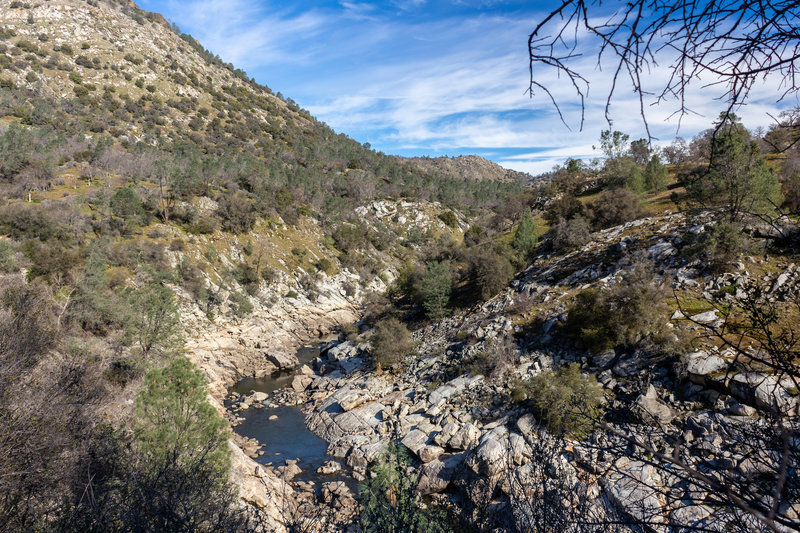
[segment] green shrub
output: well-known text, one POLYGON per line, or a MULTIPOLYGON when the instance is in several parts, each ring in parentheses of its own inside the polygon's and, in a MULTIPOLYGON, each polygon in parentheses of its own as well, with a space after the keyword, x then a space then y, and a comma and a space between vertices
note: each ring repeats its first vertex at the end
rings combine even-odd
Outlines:
POLYGON ((671 313, 666 301, 670 296, 663 281, 658 281, 649 266, 643 263, 637 263, 632 270, 625 273, 619 281, 603 288, 588 288, 578 293, 568 309, 566 332, 584 348, 594 351, 601 351, 616 347, 627 348, 646 347, 656 349, 668 346, 674 335, 667 325, 671 313))
MULTIPOLYGON (((568 436, 581 439, 588 436, 600 414, 603 401, 603 392, 594 375, 582 374, 578 363, 572 363, 567 366, 542 372, 530 380, 525 385, 525 395, 535 417, 552 434, 558 436, 568 436)), ((522 395, 518 392, 518 397, 522 395)))
POLYGON ((0 239, 0 272, 9 273, 17 271, 19 267, 15 258, 15 250, 13 244, 7 239, 0 239))
POLYGON ((203 217, 198 217, 191 223, 186 226, 187 231, 194 234, 201 235, 211 234, 218 230, 220 225, 218 219, 210 216, 201 216, 203 217))
POLYGON ((451 521, 446 511, 429 505, 424 507, 417 489, 418 481, 411 473, 410 467, 411 461, 405 448, 395 443, 391 443, 388 448, 370 467, 366 482, 360 487, 359 496, 362 511, 358 521, 358 530, 366 533, 409 532, 448 533, 454 530, 448 525, 451 521))
POLYGON ((232 273, 237 282, 244 287, 247 293, 254 296, 258 291, 261 279, 255 267, 245 262, 239 264, 234 268, 232 273))
POLYGON ((401 363, 404 356, 411 352, 415 345, 410 333, 405 324, 395 318, 391 317, 379 321, 376 326, 370 341, 372 352, 373 361, 384 369, 388 369, 401 363))
POLYGON ((332 262, 327 258, 322 258, 314 263, 315 268, 320 271, 325 273, 329 275, 333 274, 335 272, 335 268, 332 262))
POLYGON ((443 222, 450 228, 456 228, 458 225, 458 221, 456 216, 453 211, 446 211, 438 215, 438 218, 443 222))
POLYGON ((239 292, 233 292, 228 299, 231 306, 232 313, 237 317, 242 318, 252 313, 254 309, 254 307, 247 294, 239 292))
POLYGON ((637 219, 642 215, 639 198, 627 189, 604 190, 598 197, 598 198, 589 204, 588 208, 591 214, 592 225, 596 229, 602 229, 614 226, 637 219))
POLYGON ((698 236, 690 235, 683 250, 683 254, 690 259, 697 259, 712 272, 717 273, 726 271, 741 254, 752 251, 754 245, 743 231, 741 224, 724 221, 719 221, 698 236))

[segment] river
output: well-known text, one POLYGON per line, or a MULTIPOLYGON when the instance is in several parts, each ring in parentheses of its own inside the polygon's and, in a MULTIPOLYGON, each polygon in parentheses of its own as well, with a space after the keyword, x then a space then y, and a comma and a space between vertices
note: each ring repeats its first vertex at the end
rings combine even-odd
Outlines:
MULTIPOLYGON (((318 484, 328 481, 345 480, 349 485, 353 484, 352 478, 345 478, 342 474, 324 475, 319 474, 315 471, 324 463, 332 459, 327 453, 327 443, 312 433, 305 425, 305 416, 299 406, 281 406, 273 408, 265 407, 260 409, 252 408, 237 412, 237 416, 245 419, 233 429, 237 434, 255 439, 264 446, 264 454, 254 459, 261 464, 270 463, 274 466, 281 466, 288 460, 296 459, 303 472, 294 479, 302 481, 312 481, 318 484)), ((271 395, 276 391, 291 385, 296 368, 284 370, 261 378, 248 378, 240 381, 229 391, 244 395, 254 392, 263 392, 271 395)), ((311 362, 328 343, 321 343, 302 347, 296 353, 300 366, 311 362)), ((268 398, 265 405, 270 403, 268 398)))

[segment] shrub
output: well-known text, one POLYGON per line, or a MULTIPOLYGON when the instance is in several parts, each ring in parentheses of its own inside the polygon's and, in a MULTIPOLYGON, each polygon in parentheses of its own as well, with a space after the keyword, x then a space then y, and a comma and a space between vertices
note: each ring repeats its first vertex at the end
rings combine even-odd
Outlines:
POLYGON ((223 195, 219 199, 218 204, 217 215, 221 218, 223 227, 226 230, 235 233, 241 233, 249 231, 254 226, 256 219, 252 201, 241 191, 237 191, 236 193, 223 195))
POLYGON ((334 274, 335 270, 333 263, 327 258, 322 258, 314 263, 315 268, 320 271, 325 273, 329 275, 334 274))
POLYGON ((569 220, 560 219, 550 232, 550 241, 552 248, 556 251, 566 251, 581 247, 590 240, 590 229, 589 222, 584 218, 580 216, 569 220))
POLYGON ((593 375, 581 374, 578 363, 572 363, 567 366, 542 372, 526 383, 525 393, 534 415, 540 423, 544 425, 551 434, 559 436, 564 435, 583 439, 591 432, 594 422, 600 416, 600 409, 603 402, 603 391, 593 375))
POLYGON ((477 253, 472 255, 471 262, 471 275, 476 288, 482 300, 487 300, 496 294, 508 285, 514 275, 514 268, 510 261, 496 250, 492 249, 485 253, 477 253))
POLYGON ((7 239, 0 239, 0 272, 5 273, 9 273, 17 271, 19 267, 15 257, 15 250, 13 244, 7 239))
POLYGON ((443 222, 450 228, 456 228, 458 225, 458 221, 456 216, 453 211, 446 211, 438 215, 438 218, 443 222))
POLYGON ((414 531, 436 533, 444 533, 453 531, 449 525, 450 520, 445 511, 431 506, 422 506, 421 496, 417 491, 418 480, 412 474, 410 468, 411 461, 405 448, 395 443, 391 443, 388 448, 370 467, 367 480, 359 492, 359 500, 361 504, 361 515, 358 519, 358 530, 367 533, 414 531))
POLYGON ((192 223, 190 223, 186 228, 188 232, 199 235, 211 234, 218 230, 220 225, 218 219, 208 216, 197 217, 192 223))
MULTIPOLYGON (((518 360, 516 343, 511 335, 503 335, 489 342, 488 347, 485 351, 479 352, 470 364, 471 373, 484 375, 492 379, 500 379, 510 370, 515 366, 518 360)), ((466 333, 460 330, 459 334, 465 333, 464 338, 466 338, 466 333)))
POLYGON ((669 296, 664 282, 656 280, 654 273, 646 263, 635 263, 633 269, 623 274, 620 280, 604 288, 588 288, 578 293, 568 309, 567 331, 582 347, 594 351, 600 351, 616 347, 629 348, 641 347, 666 349, 674 335, 667 326, 670 310, 666 302, 669 296))
POLYGON ((253 305, 249 298, 246 294, 239 292, 232 292, 229 298, 232 313, 237 317, 242 318, 252 313, 254 309, 253 305))
POLYGON ((640 217, 642 213, 638 197, 627 189, 604 190, 596 200, 590 203, 588 207, 591 214, 592 225, 596 229, 602 229, 625 223, 636 219, 640 217))
POLYGON ((698 236, 691 236, 683 250, 684 255, 693 259, 698 259, 711 271, 715 273, 725 272, 740 255, 752 249, 752 244, 744 233, 740 224, 726 221, 720 221, 698 236))
POLYGON ((561 197, 550 202, 543 216, 551 225, 561 219, 568 220, 576 217, 585 215, 586 209, 583 203, 574 196, 570 194, 564 193, 561 197))
POLYGON ((397 365, 402 362, 403 357, 409 353, 414 349, 414 343, 410 333, 405 324, 395 318, 391 317, 377 323, 375 330, 370 340, 373 360, 376 365, 381 365, 382 368, 387 369, 397 365))
POLYGON ((346 253, 351 250, 361 247, 365 242, 365 230, 359 226, 348 223, 342 223, 333 231, 332 235, 335 247, 339 250, 346 253))
POLYGON ((255 267, 245 262, 239 264, 234 268, 232 273, 237 282, 244 287, 247 293, 254 296, 258 291, 261 279, 255 267))

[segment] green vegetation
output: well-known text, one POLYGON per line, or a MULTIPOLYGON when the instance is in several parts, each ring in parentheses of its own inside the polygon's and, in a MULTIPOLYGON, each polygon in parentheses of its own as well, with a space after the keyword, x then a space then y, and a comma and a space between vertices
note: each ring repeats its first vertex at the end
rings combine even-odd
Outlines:
POLYGON ((709 135, 710 162, 707 168, 702 167, 685 179, 685 185, 689 198, 705 207, 722 207, 727 214, 728 221, 732 223, 738 222, 744 214, 760 214, 772 209, 782 203, 780 185, 774 173, 769 169, 758 145, 733 114, 722 114, 713 133, 709 135))
POLYGON ((667 303, 669 295, 663 282, 658 282, 647 264, 638 263, 618 281, 604 288, 588 288, 578 293, 569 307, 566 331, 580 346, 593 351, 601 351, 617 347, 659 352, 667 351, 678 341, 667 325, 671 313, 667 303))
POLYGON ((540 423, 544 425, 551 434, 558 436, 564 435, 579 439, 588 436, 600 414, 600 410, 604 399, 602 387, 598 384, 594 375, 583 374, 576 362, 557 369, 541 372, 524 385, 525 395, 532 411, 540 423))
POLYGON ((536 249, 538 241, 538 234, 537 227, 530 209, 526 209, 514 233, 513 240, 513 247, 527 258, 531 257, 536 249))
POLYGON ((357 522, 361 531, 368 533, 382 533, 391 531, 444 533, 452 530, 449 526, 448 514, 443 510, 430 507, 423 508, 421 500, 416 491, 417 479, 409 473, 410 460, 404 447, 392 443, 387 451, 370 466, 368 480, 360 487, 359 498, 363 510, 357 522))
POLYGON ((370 342, 373 360, 376 365, 384 369, 389 369, 402 363, 403 357, 413 351, 415 344, 407 327, 400 321, 393 317, 389 317, 377 323, 370 342))
POLYGON ((168 355, 172 353, 182 345, 178 308, 172 290, 158 282, 152 282, 144 287, 131 291, 126 301, 129 312, 125 316, 124 322, 126 335, 134 341, 140 349, 143 357, 152 353, 168 355))
POLYGON ((422 278, 420 290, 422 299, 422 305, 425 310, 427 316, 432 319, 442 318, 446 314, 452 286, 452 279, 447 263, 441 263, 434 261, 428 265, 422 278))

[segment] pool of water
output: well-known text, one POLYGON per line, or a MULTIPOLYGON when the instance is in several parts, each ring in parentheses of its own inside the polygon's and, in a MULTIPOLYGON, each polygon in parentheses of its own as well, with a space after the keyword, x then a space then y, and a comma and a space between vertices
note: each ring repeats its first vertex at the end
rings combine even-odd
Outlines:
MULTIPOLYGON (((298 406, 281 406, 274 408, 252 408, 236 414, 244 419, 234 430, 237 434, 255 439, 264 445, 264 454, 254 459, 261 464, 271 463, 275 466, 282 466, 287 460, 298 460, 298 465, 303 472, 294 479, 306 481, 313 481, 318 484, 326 481, 343 480, 349 484, 354 483, 352 479, 341 474, 327 475, 316 474, 316 469, 331 458, 326 453, 328 444, 309 431, 305 424, 305 416, 298 406)), ((289 369, 260 378, 250 378, 239 381, 230 391, 248 395, 252 392, 270 393, 290 385, 297 369, 289 369)), ((318 356, 321 350, 328 343, 322 343, 311 346, 301 347, 296 354, 300 365, 308 363, 318 356)))
MULTIPOLYGON (((271 393, 282 388, 290 386, 296 371, 295 367, 275 372, 270 375, 258 378, 246 378, 241 380, 229 390, 240 394, 249 394, 253 392, 258 392, 271 393)), ((299 362, 299 366, 309 363, 318 356, 320 352, 327 344, 327 342, 299 348, 296 354, 299 362)))

